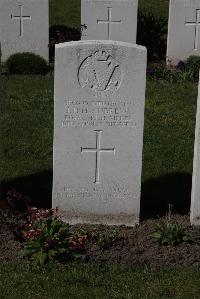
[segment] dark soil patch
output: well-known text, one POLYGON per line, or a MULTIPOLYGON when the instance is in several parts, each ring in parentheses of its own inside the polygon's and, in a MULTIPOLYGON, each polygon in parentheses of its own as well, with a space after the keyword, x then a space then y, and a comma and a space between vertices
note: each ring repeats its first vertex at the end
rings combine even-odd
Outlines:
MULTIPOLYGON (((157 266, 164 266, 168 265, 177 266, 200 266, 200 228, 191 227, 188 216, 177 215, 172 215, 171 220, 182 225, 186 230, 190 238, 190 242, 184 242, 176 246, 161 246, 152 239, 150 235, 154 230, 156 224, 166 221, 165 217, 157 219, 149 219, 141 222, 140 225, 133 228, 128 228, 124 226, 118 227, 114 227, 99 225, 77 225, 69 227, 71 232, 80 232, 87 234, 88 238, 88 242, 82 261, 87 262, 128 264, 131 265, 147 264, 157 266)), ((11 213, 6 213, 2 210, 0 210, 0 261, 15 261, 21 259, 20 254, 21 245, 19 241, 17 241, 13 232, 13 223, 17 222, 18 218, 11 213)))
POLYGON ((12 223, 17 221, 17 218, 13 218, 15 217, 10 214, 4 212, 4 210, 0 210, 0 262, 3 261, 13 261, 20 260, 21 258, 20 254, 21 246, 20 242, 16 241, 15 238, 12 228, 12 223))

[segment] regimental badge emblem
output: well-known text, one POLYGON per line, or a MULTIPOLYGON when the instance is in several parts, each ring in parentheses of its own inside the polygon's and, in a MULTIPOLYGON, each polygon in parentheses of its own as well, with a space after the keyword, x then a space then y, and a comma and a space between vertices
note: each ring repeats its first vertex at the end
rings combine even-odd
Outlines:
POLYGON ((93 54, 86 58, 81 64, 78 73, 78 78, 80 86, 94 92, 97 95, 108 95, 113 93, 118 90, 121 84, 122 80, 122 72, 119 63, 114 59, 112 57, 107 51, 103 50, 98 50, 93 54))

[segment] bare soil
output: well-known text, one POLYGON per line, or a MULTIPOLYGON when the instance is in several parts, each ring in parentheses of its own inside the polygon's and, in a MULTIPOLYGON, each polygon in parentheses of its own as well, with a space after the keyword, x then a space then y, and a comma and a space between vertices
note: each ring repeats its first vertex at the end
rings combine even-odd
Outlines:
MULTIPOLYGON (((184 242, 176 246, 170 246, 160 245, 152 239, 151 235, 155 228, 155 225, 167 220, 165 217, 157 219, 150 219, 142 221, 139 225, 134 228, 128 228, 124 226, 118 227, 114 227, 99 225, 78 225, 70 227, 71 232, 80 232, 87 234, 88 238, 86 249, 82 258, 83 263, 84 262, 111 263, 135 265, 147 264, 157 266, 200 266, 200 228, 196 227, 196 228, 190 226, 189 217, 176 214, 172 216, 172 221, 181 224, 186 230, 190 240, 189 242, 184 242)), ((20 255, 21 243, 17 241, 14 233, 15 229, 13 225, 19 218, 11 213, 6 213, 4 209, 0 211, 0 261, 18 261, 23 258, 20 255)))

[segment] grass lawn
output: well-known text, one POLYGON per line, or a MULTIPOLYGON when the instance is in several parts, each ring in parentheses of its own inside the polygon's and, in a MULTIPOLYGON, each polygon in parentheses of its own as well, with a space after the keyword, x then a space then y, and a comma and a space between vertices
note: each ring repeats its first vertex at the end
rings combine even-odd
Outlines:
POLYGON ((200 271, 197 269, 175 269, 169 268, 161 269, 129 267, 100 266, 96 265, 76 265, 58 266, 54 265, 42 270, 31 265, 23 264, 4 264, 0 265, 0 288, 1 292, 0 297, 2 299, 12 298, 40 299, 84 298, 135 298, 133 299, 141 298, 162 299, 160 298, 179 299, 200 298, 200 271))
MULTIPOLYGON (((1 122, 2 144, 1 153, 3 156, 1 160, 3 171, 1 176, 2 180, 7 181, 19 177, 23 177, 35 173, 52 170, 53 134, 53 78, 24 76, 6 76, 2 78, 4 94, 2 98, 1 109, 5 112, 1 114, 1 122)), ((197 93, 197 83, 172 83, 161 81, 149 81, 147 84, 145 122, 143 167, 143 181, 158 177, 163 176, 169 173, 192 173, 193 148, 197 93)))
MULTIPOLYGON (((165 214, 169 203, 174 206, 174 212, 183 213, 189 213, 194 140, 197 93, 197 84, 189 82, 185 83, 171 83, 164 81, 147 81, 145 117, 143 162, 142 183, 141 217, 157 216, 158 212, 155 208, 162 209, 158 215, 165 214)), ((52 183, 53 136, 53 78, 34 76, 3 76, 2 83, 4 92, 1 103, 2 112, 1 117, 1 156, 0 163, 2 171, 1 175, 2 183, 2 193, 5 198, 5 193, 12 188, 32 198, 35 205, 51 207, 52 183)))

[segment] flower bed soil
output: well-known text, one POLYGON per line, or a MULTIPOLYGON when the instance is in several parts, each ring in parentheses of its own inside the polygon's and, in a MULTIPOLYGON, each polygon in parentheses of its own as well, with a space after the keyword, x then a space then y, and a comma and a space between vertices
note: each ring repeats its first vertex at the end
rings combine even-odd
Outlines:
MULTIPOLYGON (((87 243, 84 254, 81 259, 84 262, 111 263, 135 265, 147 264, 157 266, 164 266, 168 265, 175 266, 192 266, 190 265, 200 266, 200 228, 192 228, 190 225, 188 216, 172 215, 172 221, 181 224, 186 230, 190 238, 190 242, 182 243, 176 246, 161 246, 153 240, 150 236, 156 225, 166 220, 164 217, 156 220, 150 219, 141 222, 140 225, 133 228, 128 228, 123 226, 119 227, 112 227, 100 225, 76 225, 70 227, 70 231, 76 233, 80 231, 87 235, 87 243)), ((5 213, 5 210, 0 210, 0 261, 14 261, 22 259, 20 254, 21 244, 16 238, 13 232, 13 222, 17 222, 16 215, 14 216, 10 213, 5 213)))

